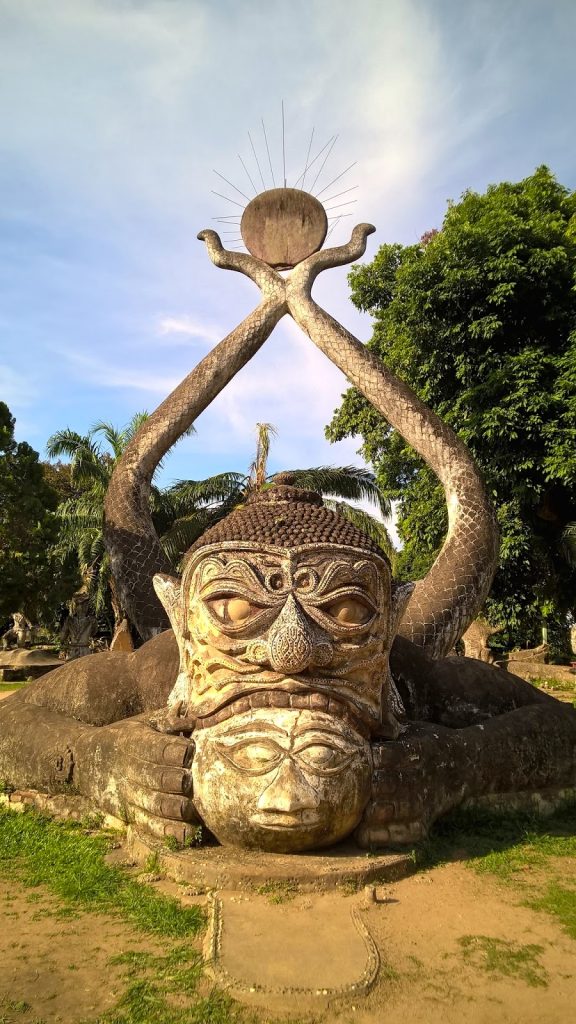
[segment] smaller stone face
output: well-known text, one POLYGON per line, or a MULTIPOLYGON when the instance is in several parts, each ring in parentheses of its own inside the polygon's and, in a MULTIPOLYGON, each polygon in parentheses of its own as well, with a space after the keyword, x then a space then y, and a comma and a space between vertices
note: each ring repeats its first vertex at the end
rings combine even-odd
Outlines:
POLYGON ((264 192, 257 196, 246 206, 241 221, 241 235, 248 250, 253 255, 275 269, 290 269, 321 248, 326 236, 328 224, 326 213, 321 203, 309 193, 294 188, 279 188, 264 192))
POLYGON ((222 844, 278 852, 294 852, 333 844, 348 835, 358 823, 370 794, 372 764, 370 743, 347 723, 331 715, 304 710, 267 708, 238 714, 219 724, 194 732, 195 752, 193 767, 194 803, 206 824, 222 844))

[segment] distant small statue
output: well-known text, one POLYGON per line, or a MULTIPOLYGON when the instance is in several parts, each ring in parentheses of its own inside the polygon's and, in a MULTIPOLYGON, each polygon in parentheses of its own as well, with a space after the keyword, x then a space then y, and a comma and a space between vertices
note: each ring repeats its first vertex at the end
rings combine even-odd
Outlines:
POLYGON ((464 645, 464 652, 466 657, 473 658, 491 664, 495 662, 495 655, 488 645, 489 636, 501 631, 502 626, 493 626, 484 618, 478 616, 470 625, 461 638, 464 645))
POLYGON ((90 608, 88 594, 81 591, 74 594, 68 605, 69 613, 63 623, 60 633, 60 641, 65 654, 65 660, 70 661, 92 653, 91 640, 96 629, 97 621, 90 608))
POLYGON ((13 625, 2 635, 2 646, 4 650, 8 650, 13 646, 20 648, 26 648, 31 642, 33 629, 32 625, 24 614, 20 612, 16 612, 12 614, 13 625))

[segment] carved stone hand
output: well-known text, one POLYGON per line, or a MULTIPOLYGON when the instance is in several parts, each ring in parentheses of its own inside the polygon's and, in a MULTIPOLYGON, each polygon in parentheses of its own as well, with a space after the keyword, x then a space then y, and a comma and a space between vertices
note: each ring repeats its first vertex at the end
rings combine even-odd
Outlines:
POLYGON ((75 781, 81 792, 104 810, 129 822, 135 823, 157 837, 173 836, 182 844, 200 823, 191 798, 192 787, 190 766, 192 761, 193 745, 186 738, 157 732, 142 718, 133 718, 91 731, 79 741, 75 781))

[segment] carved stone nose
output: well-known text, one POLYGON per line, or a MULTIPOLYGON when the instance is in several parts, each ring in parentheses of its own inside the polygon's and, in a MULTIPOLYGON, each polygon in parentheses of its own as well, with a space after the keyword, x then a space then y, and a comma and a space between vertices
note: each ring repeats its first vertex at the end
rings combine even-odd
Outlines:
POLYGON ((283 813, 296 813, 315 809, 318 805, 319 799, 313 788, 294 764, 287 758, 282 765, 276 777, 260 796, 257 806, 260 811, 283 813))
POLYGON ((325 666, 331 662, 333 655, 333 646, 330 636, 307 617, 291 593, 281 612, 270 630, 266 647, 267 660, 274 670, 286 673, 300 673, 312 665, 325 666))
POLYGON ((271 665, 274 670, 282 672, 299 672, 308 667, 312 660, 313 644, 313 634, 312 625, 300 609, 291 593, 287 599, 283 609, 270 631, 269 638, 269 653, 271 665))

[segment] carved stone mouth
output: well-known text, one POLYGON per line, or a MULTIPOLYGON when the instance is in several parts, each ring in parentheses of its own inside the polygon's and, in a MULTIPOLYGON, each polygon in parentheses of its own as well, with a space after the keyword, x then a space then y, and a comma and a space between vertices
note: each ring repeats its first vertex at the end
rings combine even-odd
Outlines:
POLYGON ((302 828, 303 826, 307 828, 319 824, 320 818, 315 811, 305 810, 298 813, 276 812, 260 812, 251 816, 251 823, 264 828, 279 830, 285 830, 302 828))

